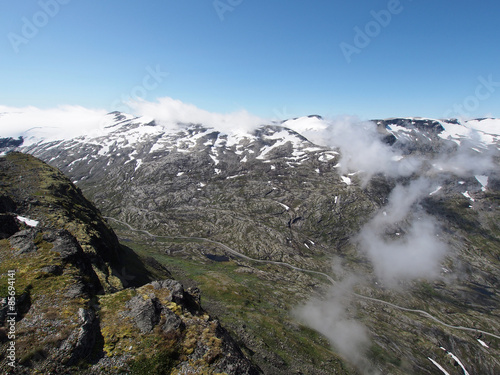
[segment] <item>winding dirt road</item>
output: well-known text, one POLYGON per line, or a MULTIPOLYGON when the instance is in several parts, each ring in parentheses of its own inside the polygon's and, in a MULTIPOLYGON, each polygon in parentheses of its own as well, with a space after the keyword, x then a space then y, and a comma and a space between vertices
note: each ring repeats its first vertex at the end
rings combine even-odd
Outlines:
MULTIPOLYGON (((317 271, 300 268, 284 262, 256 259, 245 255, 235 250, 220 242, 204 238, 198 237, 172 236, 161 236, 155 235, 145 230, 138 229, 134 228, 127 223, 111 217, 104 216, 105 219, 112 220, 127 227, 132 231, 144 233, 152 238, 175 239, 180 239, 201 241, 214 244, 220 247, 224 250, 238 257, 254 262, 264 264, 273 264, 287 267, 297 271, 320 275, 326 278, 334 285, 336 282, 332 277, 325 273, 317 271)), ((500 336, 489 332, 473 328, 450 325, 440 320, 427 312, 422 310, 406 308, 386 301, 361 295, 356 293, 351 293, 358 298, 381 304, 403 311, 420 314, 448 328, 465 331, 479 333, 500 339, 500 336)))

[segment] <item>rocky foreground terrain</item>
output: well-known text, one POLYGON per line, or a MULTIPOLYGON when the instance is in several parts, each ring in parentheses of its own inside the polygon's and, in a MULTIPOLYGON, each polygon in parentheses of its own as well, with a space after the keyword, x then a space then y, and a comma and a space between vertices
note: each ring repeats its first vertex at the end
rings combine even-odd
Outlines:
MULTIPOLYGON (((163 353, 164 342, 145 352, 145 358, 171 358, 160 367, 187 373, 182 364, 201 353, 189 349, 186 313, 201 319, 200 304, 220 321, 242 349, 241 366, 253 372, 248 358, 266 374, 496 374, 500 373, 500 302, 498 294, 500 267, 500 190, 499 159, 500 121, 491 118, 466 121, 409 118, 377 120, 356 127, 332 124, 317 116, 264 125, 249 131, 223 131, 200 124, 170 124, 111 112, 98 133, 65 139, 37 134, 2 139, 3 151, 16 150, 31 154, 60 169, 91 199, 107 219, 94 220, 94 226, 113 227, 119 238, 104 242, 112 248, 97 252, 82 243, 103 293, 99 318, 117 321, 113 306, 123 306, 138 332, 148 327, 133 317, 138 295, 144 294, 144 310, 162 312, 152 318, 155 332, 171 320, 182 343, 178 351, 163 353), (155 280, 166 278, 166 269, 186 286, 180 314, 155 280), (118 249, 127 249, 125 257, 118 249)), ((126 348, 136 348, 124 327, 107 328, 103 320, 100 324, 104 341, 103 350, 123 363, 129 359, 126 348)), ((216 365, 227 358, 225 346, 214 362, 206 361, 210 369, 230 373, 216 365)), ((34 203, 29 210, 16 212, 45 224, 34 203)))
POLYGON ((235 342, 217 320, 210 317, 200 306, 199 293, 196 289, 185 289, 181 283, 173 279, 167 269, 151 258, 141 258, 129 248, 120 245, 113 231, 106 223, 99 212, 68 179, 57 170, 29 155, 12 153, 0 159, 0 212, 1 228, 0 253, 0 295, 2 299, 0 314, 0 370, 6 374, 69 374, 73 373, 100 374, 126 373, 135 374, 199 373, 260 374, 260 370, 245 357, 235 342), (16 351, 8 351, 13 346, 16 351))

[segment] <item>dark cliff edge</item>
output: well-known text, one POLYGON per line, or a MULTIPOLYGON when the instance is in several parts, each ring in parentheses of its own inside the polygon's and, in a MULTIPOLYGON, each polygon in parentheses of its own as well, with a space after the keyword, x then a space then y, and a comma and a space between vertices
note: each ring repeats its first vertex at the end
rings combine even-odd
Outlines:
POLYGON ((120 245, 116 236, 98 211, 60 171, 31 156, 19 153, 10 153, 0 158, 0 372, 8 374, 111 374, 118 373, 141 374, 170 374, 185 373, 208 374, 260 374, 260 370, 247 359, 225 329, 201 308, 198 290, 185 289, 181 283, 172 279, 169 271, 152 259, 142 259, 130 249, 120 245))

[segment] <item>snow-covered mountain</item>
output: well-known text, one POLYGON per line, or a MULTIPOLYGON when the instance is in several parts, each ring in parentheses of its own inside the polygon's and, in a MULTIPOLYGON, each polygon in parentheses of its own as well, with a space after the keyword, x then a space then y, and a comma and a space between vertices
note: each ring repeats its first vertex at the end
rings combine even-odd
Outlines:
MULTIPOLYGON (((349 159, 381 141, 394 146, 390 152, 395 161, 403 160, 405 156, 416 152, 436 154, 453 150, 472 150, 479 154, 500 149, 500 119, 478 119, 461 122, 457 120, 440 120, 421 118, 394 118, 374 121, 368 124, 357 120, 348 120, 347 129, 344 121, 327 121, 318 116, 303 117, 240 130, 237 124, 222 131, 215 126, 200 124, 167 123, 146 117, 138 117, 114 111, 100 119, 97 125, 80 129, 77 125, 39 126, 28 129, 20 134, 1 133, 0 149, 4 151, 17 147, 51 162, 69 173, 83 163, 95 166, 98 161, 110 157, 116 158, 121 165, 128 164, 136 171, 143 163, 158 158, 159 154, 186 153, 195 152, 209 157, 217 174, 224 172, 217 166, 222 158, 233 164, 237 162, 244 163, 251 160, 270 161, 276 154, 291 163, 298 163, 312 157, 327 161, 340 150, 349 159), (373 136, 376 128, 380 137, 373 136), (362 150, 354 148, 356 143, 362 150), (374 123, 373 129, 368 129, 374 123)), ((5 114, 0 117, 0 128, 8 128, 9 116, 5 114)), ((356 165, 349 165, 350 172, 357 172, 356 165)))
MULTIPOLYGON (((15 150, 29 153, 63 170, 106 216, 162 236, 209 240, 208 244, 222 244, 248 257, 246 261, 224 252, 224 247, 209 250, 235 262, 239 272, 257 276, 256 286, 272 289, 272 298, 259 298, 257 313, 249 301, 249 313, 269 316, 288 334, 267 336, 268 330, 241 331, 244 319, 229 322, 246 346, 259 353, 258 365, 270 373, 287 374, 306 365, 327 374, 329 365, 314 363, 285 338, 297 334, 292 323, 276 312, 292 308, 290 301, 304 301, 321 290, 323 301, 312 304, 303 319, 313 328, 318 325, 308 319, 345 322, 355 309, 342 310, 335 300, 338 289, 328 293, 324 281, 296 271, 306 269, 331 276, 331 280, 340 281, 347 273, 357 280, 362 294, 416 310, 426 310, 451 325, 469 327, 471 322, 485 331, 498 332, 500 325, 493 317, 500 304, 497 294, 500 240, 498 233, 500 182, 500 119, 479 119, 466 121, 419 118, 396 118, 365 121, 349 118, 327 120, 315 115, 278 122, 254 122, 251 126, 209 121, 168 121, 113 112, 80 129, 69 127, 63 122, 24 128, 22 132, 9 131, 0 133, 0 152, 15 150), (276 357, 275 345, 289 354, 290 368, 276 357), (249 258, 274 262, 275 267, 259 268, 249 258), (284 262, 297 270, 278 266, 284 262)), ((499 348, 481 346, 473 335, 425 320, 419 314, 397 311, 387 305, 384 309, 367 299, 355 302, 375 348, 370 360, 389 374, 435 373, 433 347, 440 343, 462 359, 463 366, 478 373, 494 373, 500 364, 494 359, 499 348)), ((177 254, 182 260, 204 265, 206 248, 167 242, 147 245, 164 254, 177 254)), ((323 325, 325 334, 346 358, 353 361, 337 338, 346 337, 335 324, 323 325)), ((132 242, 137 234, 124 229, 119 234, 132 242)), ((366 345, 350 336, 344 340, 356 342, 349 350, 366 345)), ((0 117, 0 130, 4 125, 13 117, 6 114, 0 117)))
POLYGON ((395 137, 400 143, 413 143, 428 144, 438 138, 443 140, 454 141, 459 147, 464 143, 470 147, 476 147, 479 153, 491 147, 499 149, 500 143, 500 120, 491 118, 477 119, 462 122, 456 119, 448 120, 438 120, 422 118, 391 118, 393 119, 377 120, 373 121, 379 126, 379 129, 384 129, 395 137))

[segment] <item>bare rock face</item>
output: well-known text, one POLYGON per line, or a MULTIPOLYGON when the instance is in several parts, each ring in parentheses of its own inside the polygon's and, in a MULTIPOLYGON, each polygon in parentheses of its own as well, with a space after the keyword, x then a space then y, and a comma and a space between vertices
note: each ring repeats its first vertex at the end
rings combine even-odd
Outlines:
POLYGON ((36 235, 38 231, 34 229, 28 229, 17 232, 13 235, 9 240, 12 247, 18 249, 17 255, 31 253, 37 250, 36 245, 35 247, 34 240, 36 235))
POLYGON ((130 316, 133 317, 135 324, 139 329, 143 333, 147 333, 151 332, 156 325, 160 322, 161 305, 159 304, 158 300, 150 298, 145 299, 140 296, 136 296, 131 299, 126 305, 127 308, 130 308, 130 316))

